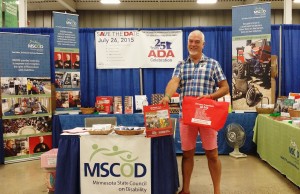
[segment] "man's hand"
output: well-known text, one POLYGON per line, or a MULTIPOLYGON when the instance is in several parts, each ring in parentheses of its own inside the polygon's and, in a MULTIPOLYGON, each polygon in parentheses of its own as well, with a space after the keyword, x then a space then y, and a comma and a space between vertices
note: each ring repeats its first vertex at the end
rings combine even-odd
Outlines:
POLYGON ((159 100, 159 104, 167 105, 169 102, 169 97, 168 96, 164 96, 161 100, 160 102, 159 100))
POLYGON ((212 95, 210 94, 208 95, 203 95, 196 98, 199 99, 204 98, 213 99, 212 95))

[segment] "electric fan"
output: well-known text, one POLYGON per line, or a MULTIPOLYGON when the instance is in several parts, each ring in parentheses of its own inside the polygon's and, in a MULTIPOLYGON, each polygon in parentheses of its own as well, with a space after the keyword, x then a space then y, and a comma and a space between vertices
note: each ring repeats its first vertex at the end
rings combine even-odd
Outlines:
POLYGON ((235 149, 229 155, 235 158, 240 158, 247 157, 247 155, 243 153, 241 153, 238 149, 244 145, 246 136, 245 137, 245 132, 244 128, 240 125, 236 123, 232 123, 228 125, 227 126, 225 130, 225 138, 229 146, 230 146, 235 149))

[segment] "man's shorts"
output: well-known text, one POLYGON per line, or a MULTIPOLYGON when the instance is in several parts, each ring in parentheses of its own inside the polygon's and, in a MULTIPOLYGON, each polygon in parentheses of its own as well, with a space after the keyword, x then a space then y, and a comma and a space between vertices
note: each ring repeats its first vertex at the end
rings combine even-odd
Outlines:
POLYGON ((183 151, 188 151, 194 149, 196 146, 196 140, 199 132, 202 143, 202 146, 204 150, 212 150, 218 147, 217 144, 217 131, 216 131, 212 129, 208 129, 192 126, 183 124, 183 122, 181 118, 180 121, 180 131, 181 143, 181 147, 183 151))

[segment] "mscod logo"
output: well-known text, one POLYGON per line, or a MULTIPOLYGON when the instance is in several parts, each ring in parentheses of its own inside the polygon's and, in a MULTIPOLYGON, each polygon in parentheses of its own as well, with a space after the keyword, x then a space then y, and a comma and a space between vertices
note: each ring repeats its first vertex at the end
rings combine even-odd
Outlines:
POLYGON ((76 27, 77 26, 77 22, 75 20, 68 18, 66 20, 66 24, 67 26, 76 27))
POLYGON ((92 145, 93 152, 90 156, 90 161, 83 164, 83 169, 85 178, 86 177, 129 177, 139 178, 144 177, 147 173, 147 166, 142 163, 136 162, 139 157, 132 158, 132 152, 128 150, 120 150, 118 146, 113 146, 111 150, 107 148, 99 148, 97 144, 92 145), (109 162, 105 161, 101 162, 92 162, 94 157, 98 154, 102 154, 101 158, 114 157, 110 160, 115 162, 109 162))
POLYGON ((35 49, 43 49, 44 47, 42 44, 37 41, 30 40, 28 44, 28 48, 35 49))
POLYGON ((256 7, 254 11, 253 10, 254 15, 258 15, 263 16, 261 15, 266 15, 266 13, 267 11, 261 7, 256 7))

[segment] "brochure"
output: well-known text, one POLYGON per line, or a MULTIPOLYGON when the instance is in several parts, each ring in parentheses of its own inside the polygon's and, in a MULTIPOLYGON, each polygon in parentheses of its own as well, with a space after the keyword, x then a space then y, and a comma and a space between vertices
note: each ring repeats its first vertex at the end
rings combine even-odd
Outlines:
POLYGON ((173 130, 172 123, 170 117, 170 112, 169 107, 170 106, 166 105, 157 104, 157 105, 144 106, 143 109, 144 115, 144 119, 146 130, 146 137, 157 137, 162 136, 173 135, 173 130))

